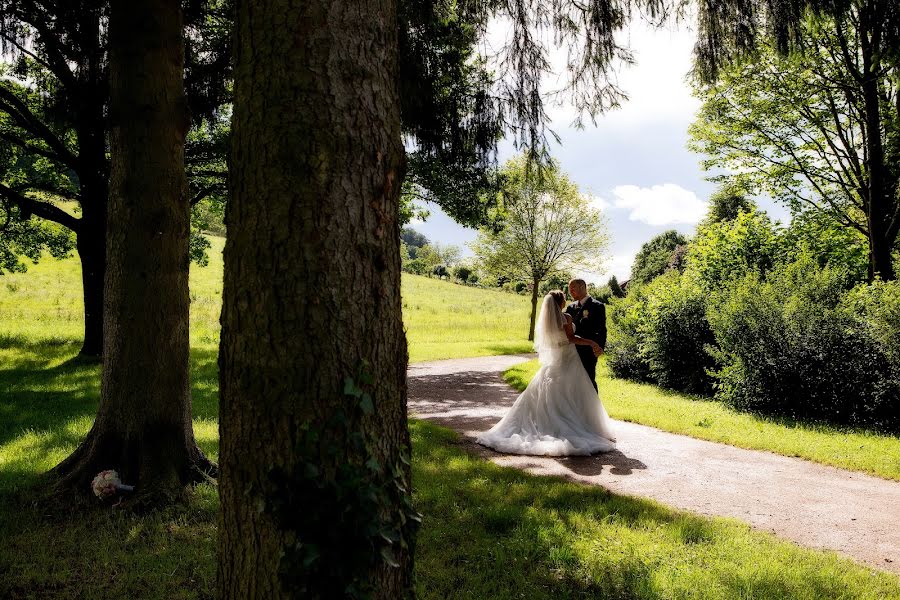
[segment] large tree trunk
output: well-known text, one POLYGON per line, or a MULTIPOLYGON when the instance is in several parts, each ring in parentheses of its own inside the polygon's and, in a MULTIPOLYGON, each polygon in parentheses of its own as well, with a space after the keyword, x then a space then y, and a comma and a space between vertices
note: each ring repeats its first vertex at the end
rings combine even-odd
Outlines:
POLYGON ((396 4, 395 0, 333 1, 242 0, 238 4, 232 156, 227 222, 220 367, 220 499, 218 592, 221 598, 345 598, 349 590, 370 588, 374 598, 402 598, 411 595, 413 514, 410 502, 409 438, 406 422, 406 346, 401 317, 398 208, 403 164, 397 84, 396 4))
POLYGON ((883 142, 881 106, 879 95, 879 80, 883 76, 880 56, 882 51, 883 19, 880 2, 866 2, 860 13, 860 39, 863 64, 863 78, 861 83, 866 117, 866 166, 868 177, 868 208, 867 218, 869 233, 869 279, 879 277, 884 280, 895 280, 892 253, 896 237, 890 232, 892 218, 896 209, 896 190, 890 187, 883 142))
POLYGON ((109 31, 111 103, 110 108, 112 169, 110 179, 105 289, 103 368, 100 405, 94 426, 81 446, 55 470, 62 484, 87 493, 90 481, 98 471, 110 468, 118 470, 124 482, 137 485, 138 498, 152 502, 171 499, 214 467, 201 454, 193 438, 189 387, 188 292, 188 264, 189 209, 185 194, 183 151, 188 122, 183 83, 182 17, 180 0, 116 0, 111 6, 109 31))
POLYGON ((84 59, 76 73, 79 90, 73 97, 77 103, 75 109, 75 128, 78 142, 79 178, 82 214, 77 235, 77 247, 81 261, 84 304, 84 340, 80 355, 90 357, 99 357, 102 351, 103 339, 103 294, 106 265, 106 243, 109 184, 107 149, 107 117, 104 110, 106 103, 107 83, 104 71, 105 45, 103 38, 102 7, 98 5, 80 11, 77 34, 80 38, 78 44, 84 49, 84 59))
POLYGON ((105 208, 106 195, 105 193, 102 219, 99 214, 88 217, 89 211, 85 210, 77 236, 77 247, 81 263, 84 306, 84 339, 80 355, 87 357, 100 357, 102 352, 103 338, 103 295, 106 260, 106 230, 105 208))
POLYGON ((531 302, 531 312, 529 330, 528 340, 533 342, 536 322, 536 315, 539 292, 540 279, 535 279, 533 282, 533 286, 531 302))

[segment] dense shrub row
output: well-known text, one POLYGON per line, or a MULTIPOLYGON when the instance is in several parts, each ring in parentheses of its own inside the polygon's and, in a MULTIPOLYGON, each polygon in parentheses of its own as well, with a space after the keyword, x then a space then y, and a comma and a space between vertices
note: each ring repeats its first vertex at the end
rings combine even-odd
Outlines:
POLYGON ((861 283, 857 266, 825 261, 797 241, 794 232, 780 230, 759 212, 743 212, 734 220, 704 225, 688 248, 684 273, 672 270, 644 285, 629 289, 628 297, 611 300, 608 363, 616 376, 656 383, 664 387, 699 394, 710 394, 735 408, 774 416, 900 431, 900 282, 861 283))

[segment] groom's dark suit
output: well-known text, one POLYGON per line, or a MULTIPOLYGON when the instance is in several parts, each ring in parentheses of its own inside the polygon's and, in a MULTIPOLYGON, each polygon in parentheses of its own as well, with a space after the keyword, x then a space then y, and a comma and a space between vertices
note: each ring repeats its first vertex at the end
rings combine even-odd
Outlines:
MULTIPOLYGON (((576 301, 569 304, 565 312, 572 316, 575 334, 579 336, 596 342, 600 347, 605 349, 607 333, 606 326, 605 305, 589 296, 584 301, 581 305, 576 301)), ((596 375, 596 367, 598 359, 590 346, 582 345, 577 345, 576 348, 582 363, 588 374, 593 385, 597 390, 596 375)))

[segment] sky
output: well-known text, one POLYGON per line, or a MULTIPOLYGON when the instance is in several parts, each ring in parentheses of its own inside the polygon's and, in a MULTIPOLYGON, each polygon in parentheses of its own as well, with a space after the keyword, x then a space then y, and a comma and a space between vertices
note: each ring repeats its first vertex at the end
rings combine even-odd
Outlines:
MULTIPOLYGON (((700 164, 703 157, 687 150, 688 130, 700 102, 693 97, 686 77, 691 67, 691 54, 696 35, 686 27, 655 29, 641 22, 634 22, 624 38, 633 51, 636 64, 618 70, 618 82, 630 98, 623 106, 598 118, 595 127, 587 120, 582 130, 571 127, 575 110, 566 106, 551 108, 552 128, 562 139, 550 149, 560 166, 606 216, 611 238, 610 251, 602 264, 577 274, 592 282, 603 283, 613 274, 621 281, 628 280, 633 259, 643 243, 669 228, 691 235, 707 210, 706 200, 715 189, 700 164)), ((476 231, 458 225, 432 204, 427 204, 431 216, 424 222, 415 222, 409 225, 433 241, 463 247, 464 255, 472 255, 466 244, 476 238, 476 231)), ((787 214, 783 208, 763 199, 758 202, 774 219, 786 220, 787 214)), ((500 144, 499 160, 504 161, 516 153, 511 143, 505 141, 500 144)), ((506 29, 501 23, 494 23, 488 37, 502 40, 506 29)))

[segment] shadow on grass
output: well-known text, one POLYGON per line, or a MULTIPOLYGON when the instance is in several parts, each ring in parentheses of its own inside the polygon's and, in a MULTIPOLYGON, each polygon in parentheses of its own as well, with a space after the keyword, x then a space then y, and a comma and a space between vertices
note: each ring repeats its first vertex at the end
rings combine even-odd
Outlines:
POLYGON ((511 342, 489 344, 485 344, 483 348, 492 354, 497 355, 524 354, 534 353, 534 349, 533 342, 521 341, 517 341, 511 342))
POLYGON ((495 465, 463 452, 453 432, 417 420, 411 423, 414 453, 413 468, 414 501, 424 518, 417 545, 416 574, 421 598, 739 598, 889 597, 900 590, 897 581, 884 573, 877 575, 833 555, 804 550, 731 521, 709 519, 672 510, 654 502, 611 494, 601 488, 580 485, 555 477, 537 476, 495 465))
MULTIPOLYGON (((63 344, 41 342, 21 345, 0 351, 0 466, 0 495, 14 487, 22 488, 37 478, 44 467, 34 464, 37 459, 77 445, 86 433, 97 411, 100 392, 100 365, 93 361, 81 359, 77 355, 80 345, 74 342, 63 344)), ((193 348, 191 354, 193 416, 198 419, 215 420, 218 414, 218 373, 216 351, 211 348, 193 348)), ((198 439, 205 452, 214 454, 217 450, 217 439, 198 439)))

